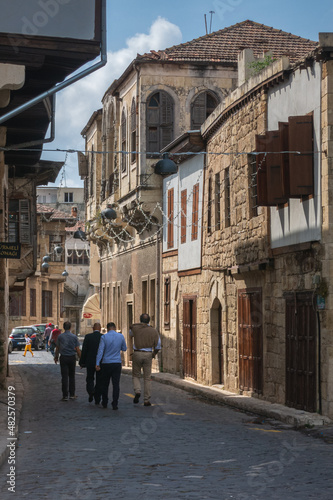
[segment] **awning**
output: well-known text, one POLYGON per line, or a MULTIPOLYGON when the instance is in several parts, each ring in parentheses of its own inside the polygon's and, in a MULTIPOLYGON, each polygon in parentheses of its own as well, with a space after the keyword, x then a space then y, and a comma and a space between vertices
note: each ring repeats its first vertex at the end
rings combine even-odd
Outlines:
POLYGON ((100 302, 99 293, 95 293, 95 294, 89 297, 84 304, 82 308, 82 319, 94 319, 99 320, 101 319, 101 315, 100 302))

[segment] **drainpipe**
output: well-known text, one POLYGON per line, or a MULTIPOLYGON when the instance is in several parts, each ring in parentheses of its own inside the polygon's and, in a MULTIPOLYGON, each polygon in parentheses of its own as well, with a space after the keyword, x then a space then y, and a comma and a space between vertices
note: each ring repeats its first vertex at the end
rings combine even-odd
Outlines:
POLYGON ((42 144, 48 143, 53 141, 55 137, 55 107, 56 97, 54 93, 51 99, 51 106, 49 105, 49 101, 46 99, 44 99, 44 105, 48 113, 51 124, 50 137, 46 139, 36 140, 18 144, 10 145, 6 146, 3 150, 26 148, 42 144))
POLYGON ((61 83, 56 85, 49 90, 32 99, 26 103, 20 106, 0 117, 0 124, 1 124, 37 104, 47 98, 51 96, 92 73, 104 66, 107 62, 106 37, 106 0, 102 0, 101 3, 101 60, 97 63, 61 83))

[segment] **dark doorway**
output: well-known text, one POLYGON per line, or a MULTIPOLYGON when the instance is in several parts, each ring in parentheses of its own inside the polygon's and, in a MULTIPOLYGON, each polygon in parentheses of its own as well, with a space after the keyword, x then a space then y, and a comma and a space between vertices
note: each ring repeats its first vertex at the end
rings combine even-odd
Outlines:
POLYGON ((316 313, 313 303, 313 294, 308 292, 296 293, 286 295, 286 405, 295 408, 311 412, 316 412, 316 344, 317 340, 316 319, 316 313))
POLYGON ((238 326, 239 334, 238 338, 239 342, 239 385, 241 390, 246 391, 251 391, 257 393, 262 393, 263 350, 262 333, 262 298, 261 289, 245 289, 238 291, 238 326))
POLYGON ((197 328, 196 321, 196 296, 183 298, 183 374, 194 379, 197 379, 197 363, 196 340, 196 332, 197 328))

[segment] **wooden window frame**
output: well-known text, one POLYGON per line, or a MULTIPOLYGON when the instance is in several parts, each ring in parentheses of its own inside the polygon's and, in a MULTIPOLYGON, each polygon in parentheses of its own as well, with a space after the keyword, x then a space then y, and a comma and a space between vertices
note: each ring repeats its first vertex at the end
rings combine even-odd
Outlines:
POLYGON ((135 100, 133 97, 131 108, 131 164, 135 163, 136 161, 136 140, 137 126, 136 105, 135 100))
POLYGON ((203 91, 196 95, 193 100, 191 104, 191 130, 198 130, 207 118, 214 110, 219 104, 219 100, 217 96, 211 91, 203 91), (215 105, 209 103, 210 100, 215 101, 215 105))
POLYGON ((174 213, 174 188, 172 188, 168 190, 167 207, 167 214, 168 218, 167 227, 167 248, 171 250, 174 246, 174 219, 173 221, 174 213))
POLYGON ((52 312, 53 306, 53 302, 52 291, 50 290, 42 290, 42 317, 45 318, 49 318, 53 316, 53 310, 52 312))
POLYGON ((20 198, 9 198, 8 221, 8 242, 15 243, 19 243, 24 244, 31 245, 31 233, 32 229, 31 224, 31 212, 30 201, 26 199, 20 198))
POLYGON ((221 187, 220 176, 220 172, 219 172, 215 174, 214 191, 215 213, 215 224, 214 229, 216 230, 220 230, 221 226, 221 187))
POLYGON ((171 287, 171 280, 170 276, 166 276, 164 279, 164 329, 166 330, 170 330, 170 311, 171 311, 170 307, 171 287))
POLYGON ((10 294, 9 313, 10 316, 21 316, 25 317, 26 315, 26 290, 23 290, 18 292, 14 292, 10 294))
POLYGON ((185 189, 181 191, 181 236, 180 240, 181 244, 182 244, 186 243, 187 223, 187 189, 185 189))
POLYGON ((199 211, 199 183, 198 183, 193 186, 193 191, 192 212, 192 223, 191 240, 194 241, 198 239, 198 233, 199 211))
POLYGON ((122 149, 121 158, 121 171, 123 174, 126 173, 127 167, 127 155, 125 152, 127 148, 127 122, 125 109, 122 110, 121 127, 121 151, 122 149))
POLYGON ((30 288, 30 315, 31 317, 35 317, 37 316, 36 311, 36 289, 34 288, 30 288))
POLYGON ((147 101, 146 110, 146 148, 148 153, 147 158, 155 158, 161 149, 168 145, 174 139, 174 101, 170 94, 162 90, 152 93, 147 101))

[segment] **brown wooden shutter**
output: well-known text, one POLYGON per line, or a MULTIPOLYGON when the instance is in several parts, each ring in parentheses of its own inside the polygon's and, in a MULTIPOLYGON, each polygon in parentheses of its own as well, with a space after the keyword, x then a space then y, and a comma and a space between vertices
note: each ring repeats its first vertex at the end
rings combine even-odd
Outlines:
POLYGON ((167 229, 168 227, 167 236, 167 248, 169 249, 174 247, 174 224, 173 220, 174 204, 174 190, 173 188, 168 190, 168 224, 167 229))
POLYGON ((202 92, 195 100, 193 103, 192 110, 192 129, 199 129, 206 118, 206 93, 202 92))
POLYGON ((302 154, 292 153, 289 154, 290 174, 290 197, 297 198, 314 194, 313 150, 313 116, 312 115, 294 116, 289 117, 289 150, 299 152, 302 154))
POLYGON ((187 191, 186 189, 182 191, 181 192, 181 243, 186 243, 186 238, 187 218, 187 191))
POLYGON ((289 162, 289 126, 288 122, 279 122, 280 142, 281 159, 282 173, 282 181, 283 195, 286 199, 290 199, 290 185, 289 162))
POLYGON ((266 146, 267 154, 266 158, 267 172, 267 205, 272 206, 285 203, 289 199, 284 196, 283 182, 281 150, 281 138, 279 130, 266 132, 266 146))
POLYGON ((199 199, 199 184, 196 184, 193 188, 193 193, 192 214, 192 230, 191 237, 192 241, 197 239, 198 237, 198 219, 199 199))
POLYGON ((164 283, 164 325, 165 329, 170 329, 170 277, 166 277, 164 283))

